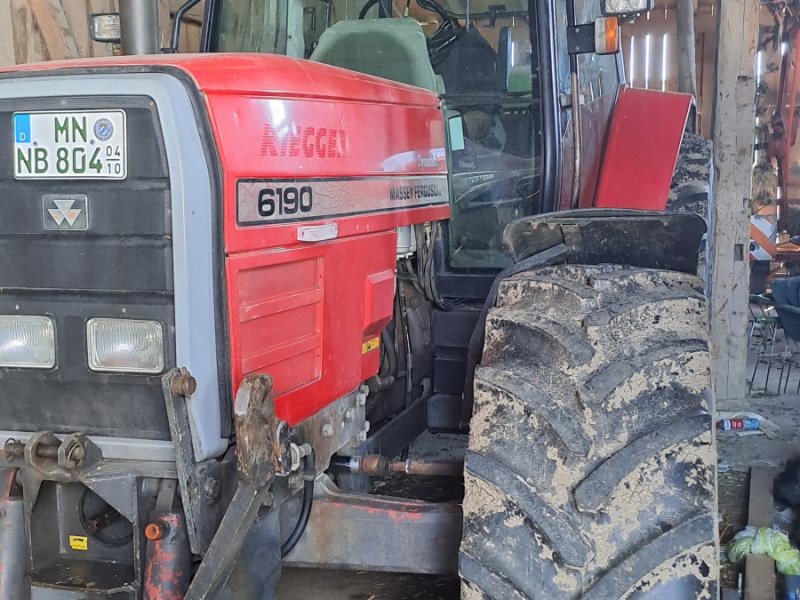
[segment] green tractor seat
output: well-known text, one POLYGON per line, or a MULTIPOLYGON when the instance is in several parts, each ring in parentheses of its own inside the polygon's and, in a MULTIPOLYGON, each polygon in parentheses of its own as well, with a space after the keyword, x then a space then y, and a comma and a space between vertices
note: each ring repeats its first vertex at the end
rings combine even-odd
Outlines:
POLYGON ((311 60, 360 72, 427 89, 436 93, 442 92, 439 80, 430 63, 425 35, 420 25, 413 18, 384 18, 337 22, 324 32, 311 56, 311 60))

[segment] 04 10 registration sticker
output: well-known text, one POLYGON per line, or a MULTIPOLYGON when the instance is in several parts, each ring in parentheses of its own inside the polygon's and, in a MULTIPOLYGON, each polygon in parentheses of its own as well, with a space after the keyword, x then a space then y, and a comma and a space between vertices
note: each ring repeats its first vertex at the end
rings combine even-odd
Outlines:
POLYGON ((127 175, 126 116, 124 111, 51 112, 18 112, 13 114, 14 154, 14 177, 18 179, 125 179, 127 175))

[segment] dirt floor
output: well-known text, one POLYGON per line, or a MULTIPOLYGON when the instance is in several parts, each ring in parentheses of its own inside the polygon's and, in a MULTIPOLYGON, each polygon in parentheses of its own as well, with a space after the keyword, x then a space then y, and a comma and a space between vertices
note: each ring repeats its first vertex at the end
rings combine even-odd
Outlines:
MULTIPOLYGON (((718 403, 717 411, 745 411, 755 413, 767 419, 765 429, 771 429, 768 434, 742 435, 718 431, 720 537, 723 548, 734 535, 746 525, 749 488, 749 469, 754 466, 773 466, 780 471, 788 459, 800 456, 800 394, 795 393, 800 385, 800 348, 789 348, 796 352, 784 362, 783 355, 786 346, 779 331, 776 341, 771 366, 766 358, 760 361, 757 369, 755 359, 759 344, 758 336, 753 340, 747 374, 748 382, 755 376, 750 396, 742 402, 718 403)), ((724 587, 736 589, 739 584, 739 566, 722 563, 722 581, 724 587)), ((793 518, 790 511, 785 511, 779 515, 776 510, 776 525, 789 528, 793 518)))

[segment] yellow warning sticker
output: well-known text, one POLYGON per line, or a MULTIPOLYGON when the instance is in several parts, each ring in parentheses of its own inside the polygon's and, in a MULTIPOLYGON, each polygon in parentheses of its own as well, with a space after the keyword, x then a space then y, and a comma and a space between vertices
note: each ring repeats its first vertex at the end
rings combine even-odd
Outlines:
POLYGON ((69 545, 72 550, 77 550, 84 551, 88 550, 88 539, 86 536, 82 536, 70 535, 68 539, 69 545))
POLYGON ((378 348, 380 344, 380 340, 379 335, 362 343, 362 354, 365 354, 378 348))

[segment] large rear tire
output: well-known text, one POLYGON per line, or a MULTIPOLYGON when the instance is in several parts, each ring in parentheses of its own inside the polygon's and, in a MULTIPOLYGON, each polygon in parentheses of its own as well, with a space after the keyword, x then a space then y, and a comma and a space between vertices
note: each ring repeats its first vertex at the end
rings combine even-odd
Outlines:
POLYGON ((495 308, 488 315, 483 358, 475 379, 475 404, 465 468, 464 532, 460 557, 463 599, 528 600, 615 599, 710 599, 717 598, 718 557, 715 480, 716 451, 713 432, 705 303, 700 279, 682 273, 601 265, 548 267, 516 275, 501 283, 495 308))

